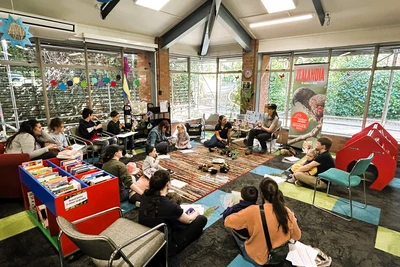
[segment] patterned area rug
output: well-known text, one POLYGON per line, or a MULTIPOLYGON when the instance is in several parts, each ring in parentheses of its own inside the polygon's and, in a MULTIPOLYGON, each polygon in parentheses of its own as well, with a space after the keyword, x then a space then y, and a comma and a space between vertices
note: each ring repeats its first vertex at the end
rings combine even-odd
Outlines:
MULTIPOLYGON (((188 183, 182 189, 174 187, 175 191, 188 200, 193 202, 205 196, 219 188, 225 184, 234 180, 276 156, 272 154, 262 154, 254 153, 251 155, 245 155, 245 148, 234 145, 234 148, 239 151, 239 156, 234 160, 233 160, 227 156, 220 155, 219 150, 218 149, 213 152, 209 152, 203 145, 200 144, 193 147, 194 152, 185 154, 179 151, 170 152, 170 159, 160 159, 160 165, 176 172, 171 176, 171 180, 175 179, 188 183), (220 173, 219 170, 220 164, 213 164, 214 167, 218 169, 218 174, 209 174, 198 169, 198 166, 202 164, 212 164, 213 158, 222 158, 230 167, 229 173, 220 173)), ((143 161, 140 161, 135 163, 141 168, 143 161)))

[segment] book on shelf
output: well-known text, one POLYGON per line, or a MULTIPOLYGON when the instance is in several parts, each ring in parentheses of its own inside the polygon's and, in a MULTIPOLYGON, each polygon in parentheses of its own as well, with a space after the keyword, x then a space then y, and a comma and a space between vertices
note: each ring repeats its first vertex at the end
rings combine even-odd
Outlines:
POLYGON ((40 222, 41 222, 42 226, 46 229, 48 229, 49 226, 48 221, 47 209, 45 205, 43 203, 42 205, 36 206, 37 213, 37 217, 40 222))
POLYGON ((47 173, 51 173, 52 172, 52 168, 50 167, 44 167, 40 168, 28 171, 31 175, 35 176, 47 173))
POLYGON ((94 185, 107 180, 111 179, 111 176, 107 175, 106 176, 102 176, 98 177, 95 178, 90 181, 90 185, 94 185))
POLYGON ((39 160, 36 160, 27 162, 23 162, 22 165, 23 168, 28 171, 29 170, 31 170, 43 167, 43 162, 40 158, 39 160))

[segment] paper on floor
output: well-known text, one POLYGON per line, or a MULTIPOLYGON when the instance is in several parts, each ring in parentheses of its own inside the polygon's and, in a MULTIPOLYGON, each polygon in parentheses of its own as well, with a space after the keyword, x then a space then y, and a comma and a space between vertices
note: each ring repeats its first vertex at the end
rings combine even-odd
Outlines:
POLYGON ((174 179, 172 180, 171 181, 171 186, 179 188, 185 187, 183 186, 187 185, 187 183, 179 180, 174 179))
POLYGON ((289 248, 290 250, 286 258, 286 260, 291 261, 294 266, 316 267, 315 259, 318 253, 317 251, 310 246, 308 246, 298 241, 297 242, 293 244, 289 244, 289 248))
POLYGON ((286 178, 284 177, 275 176, 266 174, 264 176, 265 179, 267 177, 273 179, 278 185, 286 181, 286 178))
POLYGON ((181 207, 184 211, 185 212, 190 208, 192 208, 200 213, 200 215, 203 215, 204 213, 204 207, 200 204, 182 204, 180 205, 181 207))

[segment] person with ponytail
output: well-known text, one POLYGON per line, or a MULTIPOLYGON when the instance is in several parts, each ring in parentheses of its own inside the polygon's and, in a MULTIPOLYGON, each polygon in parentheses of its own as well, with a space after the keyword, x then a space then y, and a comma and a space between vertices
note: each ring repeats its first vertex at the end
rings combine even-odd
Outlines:
POLYGON ((115 145, 111 145, 106 148, 104 155, 102 169, 111 174, 118 177, 119 181, 120 197, 120 202, 128 201, 133 204, 136 204, 136 201, 138 201, 143 193, 143 189, 134 182, 132 177, 129 173, 127 167, 123 162, 119 161, 122 157, 122 150, 119 146, 115 145))
POLYGON ((232 127, 231 123, 228 122, 226 116, 220 114, 219 119, 217 124, 215 127, 215 133, 211 138, 211 139, 204 142, 204 146, 209 148, 209 151, 212 152, 214 147, 223 148, 230 145, 231 143, 231 135, 232 127))
POLYGON ((56 157, 56 152, 58 148, 58 145, 51 143, 45 143, 40 139, 42 135, 42 126, 37 120, 31 119, 32 120, 25 121, 21 123, 19 131, 7 139, 5 146, 5 153, 9 154, 13 154, 26 153, 30 155, 30 160, 43 159, 47 159, 56 157))
POLYGON ((200 237, 207 222, 207 218, 196 211, 185 213, 179 205, 166 196, 171 187, 170 176, 169 172, 164 170, 157 170, 150 180, 150 187, 146 190, 140 200, 141 202, 139 212, 139 223, 151 228, 161 223, 166 223, 168 227, 169 239, 169 255, 172 256, 180 252, 191 243, 200 237))
MULTIPOLYGON (((298 226, 297 221, 292 211, 285 206, 284 198, 282 193, 279 189, 277 184, 272 178, 264 178, 261 182, 259 188, 262 197, 264 210, 271 242, 273 248, 276 248, 288 242, 290 239, 299 240, 301 236, 301 231, 298 226)), ((257 266, 268 265, 268 256, 269 254, 264 234, 264 231, 260 213, 260 206, 252 205, 247 208, 226 217, 224 223, 227 228, 237 230, 246 228, 251 236, 246 240, 241 239, 232 231, 234 237, 240 248, 245 259, 257 266)), ((273 265, 276 266, 283 266, 283 262, 281 265, 273 265)))
POLYGON ((279 117, 276 110, 278 105, 274 104, 266 104, 264 108, 265 113, 263 122, 258 122, 255 128, 251 129, 248 136, 247 143, 248 150, 244 154, 249 155, 253 153, 253 148, 254 138, 257 138, 260 144, 262 149, 261 149, 260 153, 265 154, 268 150, 267 151, 266 141, 271 138, 271 136, 275 129, 279 121, 279 117))

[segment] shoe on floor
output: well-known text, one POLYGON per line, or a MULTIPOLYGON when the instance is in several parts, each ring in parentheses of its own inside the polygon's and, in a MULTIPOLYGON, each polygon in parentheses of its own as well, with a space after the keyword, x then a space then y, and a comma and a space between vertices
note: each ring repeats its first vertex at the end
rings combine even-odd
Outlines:
POLYGON ((131 158, 134 156, 131 154, 127 153, 123 156, 127 158, 131 158))
POLYGON ((214 149, 210 148, 209 147, 209 152, 214 152, 214 149))
POLYGON ((132 149, 130 154, 133 155, 137 155, 136 151, 133 149, 132 149))
POLYGON ((304 185, 303 183, 298 180, 297 179, 294 183, 296 186, 301 187, 304 185))
POLYGON ((297 181, 295 177, 290 177, 292 178, 289 178, 286 182, 293 184, 295 184, 296 180, 297 181))
POLYGON ((249 149, 247 149, 245 153, 245 155, 249 155, 253 153, 253 149, 251 148, 249 149))
POLYGON ((262 149, 257 152, 260 154, 267 154, 269 152, 268 149, 262 149))
POLYGON ((328 256, 323 252, 319 249, 318 248, 314 248, 318 253, 316 258, 315 261, 318 267, 326 267, 330 266, 332 262, 332 258, 328 256))

